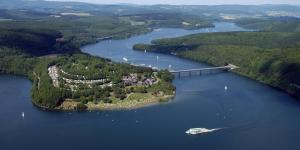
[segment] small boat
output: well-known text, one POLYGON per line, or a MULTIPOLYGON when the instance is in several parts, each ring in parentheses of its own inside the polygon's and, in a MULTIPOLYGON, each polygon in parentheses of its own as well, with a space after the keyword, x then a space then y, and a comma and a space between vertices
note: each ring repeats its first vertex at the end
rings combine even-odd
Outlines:
POLYGON ((146 53, 147 53, 147 50, 143 51, 146 53))
POLYGON ((22 116, 23 119, 25 117, 25 113, 23 111, 21 116, 22 116))
POLYGON ((154 31, 161 31, 161 29, 154 29, 154 31))
POLYGON ((207 133, 216 131, 222 129, 220 128, 211 129, 201 128, 192 128, 188 130, 184 133, 194 135, 207 133))
POLYGON ((228 89, 227 85, 226 87, 225 85, 224 90, 227 91, 228 89))
POLYGON ((125 57, 123 57, 123 60, 127 62, 128 62, 128 59, 125 57))

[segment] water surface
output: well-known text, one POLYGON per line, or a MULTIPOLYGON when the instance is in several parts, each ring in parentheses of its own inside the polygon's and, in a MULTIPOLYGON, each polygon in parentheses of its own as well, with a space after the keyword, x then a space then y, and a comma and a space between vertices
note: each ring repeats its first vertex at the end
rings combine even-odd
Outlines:
MULTIPOLYGON (((70 149, 76 150, 89 149, 130 149, 134 150, 169 149, 187 149, 196 150, 203 149, 244 150, 263 149, 280 150, 285 149, 298 150, 300 146, 298 139, 300 139, 300 104, 297 100, 282 92, 243 77, 230 73, 224 73, 198 77, 177 79, 173 82, 177 88, 177 96, 172 102, 129 111, 83 112, 53 112, 41 111, 32 105, 30 95, 31 82, 27 78, 12 76, 0 75, 0 146, 2 150, 37 149, 50 150, 57 149, 61 150, 70 149), (223 130, 200 136, 188 136, 183 132, 192 127, 217 128, 224 128, 223 130), (21 117, 22 112, 25 112, 25 118, 21 117), (225 85, 230 89, 224 90, 225 85)), ((200 68, 208 65, 197 63, 172 56, 134 51, 130 48, 136 43, 148 43, 153 39, 178 36, 201 32, 212 32, 235 31, 244 30, 230 23, 218 23, 214 29, 206 29, 190 31, 179 29, 161 29, 151 33, 122 40, 105 41, 92 45, 84 47, 84 52, 108 58, 122 63, 124 57, 128 58, 130 63, 149 65, 167 69, 170 64, 174 69, 200 68)))

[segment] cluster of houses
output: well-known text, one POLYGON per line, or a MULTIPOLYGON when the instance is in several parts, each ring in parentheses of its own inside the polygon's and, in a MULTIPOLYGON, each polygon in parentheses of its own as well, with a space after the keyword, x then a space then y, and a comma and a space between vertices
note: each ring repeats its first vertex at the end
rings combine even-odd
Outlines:
POLYGON ((122 79, 123 83, 127 86, 146 86, 153 85, 157 80, 154 78, 143 78, 139 79, 137 74, 135 73, 131 74, 127 76, 124 76, 122 79))
POLYGON ((61 78, 65 81, 67 82, 65 83, 72 84, 88 84, 89 85, 98 83, 102 83, 106 82, 106 79, 91 80, 78 80, 70 79, 63 77, 61 78))
POLYGON ((50 66, 48 69, 48 73, 50 77, 52 80, 54 87, 59 87, 59 78, 61 78, 65 83, 72 91, 76 91, 76 90, 78 87, 78 85, 83 84, 89 86, 91 89, 92 87, 92 85, 95 84, 102 83, 100 86, 103 88, 109 86, 111 87, 112 86, 112 82, 108 83, 106 83, 107 81, 107 79, 90 80, 86 80, 84 76, 77 75, 73 75, 66 72, 54 65, 55 66, 50 66), (71 79, 61 76, 59 76, 59 73, 65 74, 66 75, 75 76, 79 78, 83 78, 84 79, 79 79, 77 80, 71 79), (104 84, 105 83, 107 84, 104 84))
POLYGON ((60 69, 60 72, 66 75, 73 76, 79 79, 84 79, 85 81, 86 77, 85 76, 79 75, 74 75, 66 72, 62 69, 60 69))
POLYGON ((66 72, 61 69, 60 71, 67 75, 75 76, 79 78, 82 78, 80 79, 71 79, 64 77, 61 78, 65 81, 66 85, 68 85, 72 91, 76 91, 76 90, 80 84, 86 85, 90 88, 92 88, 92 85, 95 84, 101 83, 101 85, 98 85, 102 88, 108 87, 112 87, 112 82, 108 83, 106 83, 107 81, 107 79, 88 80, 87 81, 85 76, 77 75, 73 75, 66 72), (107 84, 104 84, 105 83, 107 84))
POLYGON ((48 73, 53 82, 54 87, 59 87, 59 83, 58 78, 59 77, 58 72, 58 68, 55 66, 50 66, 48 69, 48 73))
MULTIPOLYGON (((132 73, 127 76, 123 76, 122 80, 125 85, 128 86, 149 86, 155 84, 157 81, 157 79, 153 77, 148 77, 148 78, 144 76, 139 77, 137 73, 132 73)), ((71 79, 61 76, 61 78, 72 91, 76 91, 76 90, 78 87, 78 85, 83 84, 88 86, 92 88, 92 86, 93 84, 102 83, 101 87, 103 88, 109 86, 113 86, 112 82, 106 84, 102 84, 108 81, 106 80, 108 79, 89 80, 82 80, 78 79, 78 80, 71 79)), ((49 67, 48 70, 49 75, 51 78, 55 87, 59 87, 59 72, 63 74, 70 75, 72 74, 70 74, 66 72, 54 65, 49 67)), ((80 75, 71 75, 74 76, 81 77, 80 75)))

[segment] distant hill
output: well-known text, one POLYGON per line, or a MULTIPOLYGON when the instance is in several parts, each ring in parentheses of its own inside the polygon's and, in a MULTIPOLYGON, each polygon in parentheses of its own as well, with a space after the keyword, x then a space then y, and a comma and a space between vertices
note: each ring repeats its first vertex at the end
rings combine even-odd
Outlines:
POLYGON ((65 41, 59 41, 58 39, 62 37, 62 34, 59 32, 54 30, 38 29, 4 29, 6 30, 0 29, 0 46, 5 47, 17 48, 28 54, 33 55, 44 55, 56 53, 69 53, 74 52, 78 50, 80 49, 73 46, 69 47, 71 45, 65 41))
POLYGON ((218 5, 214 6, 198 5, 186 5, 182 6, 178 5, 132 5, 126 4, 104 5, 91 4, 87 3, 75 2, 60 2, 37 0, 32 1, 30 0, 0 0, 0 9, 22 9, 36 11, 51 13, 58 13, 66 11, 80 11, 89 12, 95 14, 111 14, 119 16, 120 15, 128 15, 150 13, 166 13, 164 12, 173 13, 184 13, 204 17, 210 18, 221 19, 223 15, 234 15, 237 17, 251 17, 274 16, 296 16, 300 17, 300 6, 284 5, 218 5))
POLYGON ((300 18, 292 17, 267 17, 267 18, 260 19, 262 18, 245 18, 239 19, 235 21, 238 25, 243 27, 245 28, 254 29, 262 31, 267 31, 286 32, 300 32, 300 18))

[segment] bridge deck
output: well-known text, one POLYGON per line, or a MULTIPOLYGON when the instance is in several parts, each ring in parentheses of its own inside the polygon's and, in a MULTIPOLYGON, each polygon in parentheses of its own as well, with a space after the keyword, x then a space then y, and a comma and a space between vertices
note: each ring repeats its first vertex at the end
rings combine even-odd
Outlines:
POLYGON ((216 67, 203 68, 195 69, 188 69, 184 70, 170 71, 172 73, 176 73, 187 72, 200 71, 209 70, 224 69, 228 69, 232 70, 238 68, 238 67, 232 64, 230 64, 226 66, 216 67))

